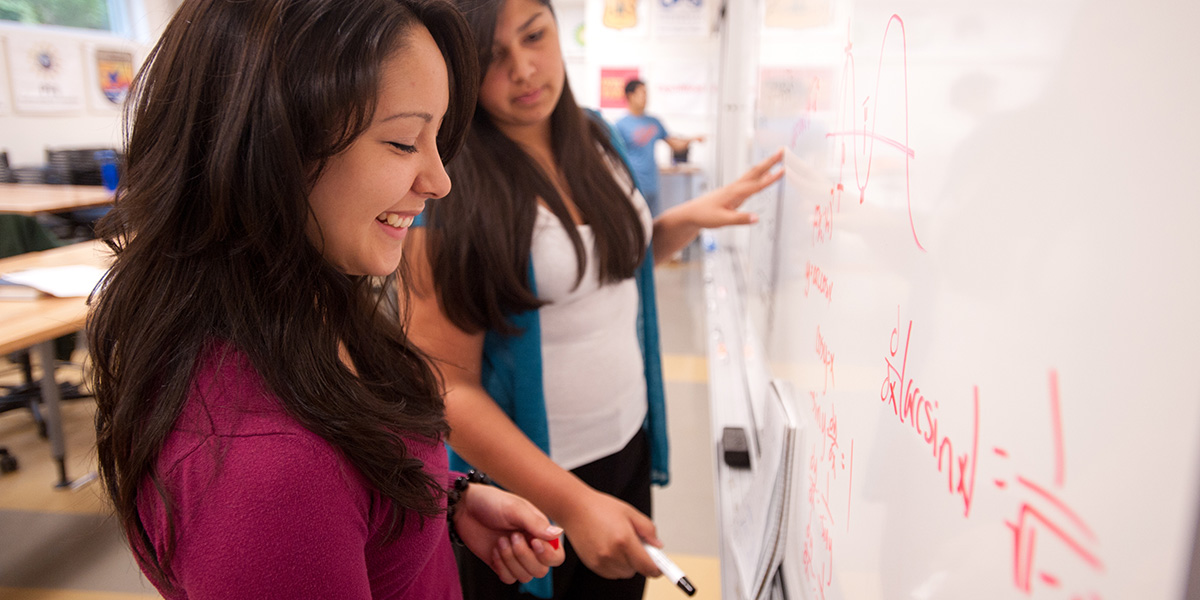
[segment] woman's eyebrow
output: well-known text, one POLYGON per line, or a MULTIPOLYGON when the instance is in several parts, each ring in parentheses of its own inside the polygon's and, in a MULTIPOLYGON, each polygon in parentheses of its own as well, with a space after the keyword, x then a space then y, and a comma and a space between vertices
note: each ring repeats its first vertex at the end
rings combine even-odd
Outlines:
MULTIPOLYGON (((538 18, 545 14, 545 11, 540 11, 533 15, 517 28, 517 32, 521 33, 530 28, 538 18)), ((499 55, 503 53, 503 49, 500 43, 494 43, 492 52, 499 55)))
POLYGON ((423 120, 427 123, 433 122, 433 118, 432 114, 425 112, 402 112, 400 113, 396 113, 380 119, 380 122, 384 122, 401 118, 418 118, 423 120))
POLYGON ((544 14, 544 12, 540 11, 539 12, 530 17, 525 23, 518 27, 518 31, 522 31, 530 27, 532 23, 544 14))

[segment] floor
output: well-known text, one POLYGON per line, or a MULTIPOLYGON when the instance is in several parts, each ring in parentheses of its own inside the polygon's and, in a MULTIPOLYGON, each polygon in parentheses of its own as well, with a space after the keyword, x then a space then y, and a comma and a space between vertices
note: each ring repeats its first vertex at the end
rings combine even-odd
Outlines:
MULTIPOLYGON (((57 475, 47 442, 40 438, 28 411, 16 410, 0 414, 0 447, 6 447, 20 462, 20 470, 0 477, 0 598, 11 600, 127 600, 160 598, 137 569, 100 495, 98 484, 86 478, 94 469, 93 404, 89 399, 64 402, 63 413, 68 449, 68 475, 82 484, 72 489, 55 489, 57 475)), ((656 525, 667 552, 697 588, 696 600, 712 600, 720 597, 716 515, 713 493, 713 450, 710 439, 702 279, 699 261, 682 261, 658 268, 657 278, 672 453, 672 484, 655 490, 656 525)), ((646 600, 678 600, 686 596, 671 583, 661 578, 649 582, 646 600)), ((20 373, 11 364, 0 360, 0 382, 14 383, 20 373)), ((63 378, 79 380, 80 367, 64 367, 63 378)))

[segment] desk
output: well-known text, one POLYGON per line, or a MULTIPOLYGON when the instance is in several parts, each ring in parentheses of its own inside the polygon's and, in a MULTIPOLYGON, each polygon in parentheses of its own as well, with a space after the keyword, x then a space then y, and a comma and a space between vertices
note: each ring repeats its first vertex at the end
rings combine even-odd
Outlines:
POLYGON ((695 166, 687 164, 677 164, 667 167, 659 167, 660 180, 659 204, 661 212, 703 194, 707 188, 703 170, 695 166))
MULTIPOLYGON (((88 308, 84 297, 62 298, 45 297, 33 300, 0 301, 0 355, 34 346, 43 366, 41 390, 45 411, 45 418, 53 455, 59 466, 59 480, 57 487, 69 487, 72 482, 66 476, 65 451, 60 412, 60 390, 55 378, 53 340, 57 337, 80 330, 85 326, 88 308)), ((0 260, 0 274, 34 268, 82 264, 106 268, 112 260, 106 246, 100 241, 90 241, 40 252, 29 253, 0 260)))
POLYGON ((41 184, 0 184, 0 213, 13 213, 31 216, 41 213, 51 213, 105 205, 113 202, 113 193, 101 186, 55 185, 41 184))

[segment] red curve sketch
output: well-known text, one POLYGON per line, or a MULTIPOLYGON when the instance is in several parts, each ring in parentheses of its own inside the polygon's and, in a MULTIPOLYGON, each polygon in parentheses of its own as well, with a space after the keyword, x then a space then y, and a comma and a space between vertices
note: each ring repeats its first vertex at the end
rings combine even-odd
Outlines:
MULTIPOLYGON (((881 46, 874 98, 872 108, 875 116, 868 119, 864 114, 864 122, 870 120, 870 129, 852 129, 845 131, 826 133, 827 138, 851 137, 854 150, 855 183, 860 193, 860 204, 865 199, 865 192, 870 180, 870 173, 874 150, 874 143, 878 141, 902 151, 905 155, 905 185, 907 206, 911 232, 916 246, 922 251, 926 251, 919 239, 915 226, 911 205, 911 182, 909 162, 915 158, 915 152, 909 145, 907 42, 903 19, 898 14, 892 14, 886 26, 881 46), (883 64, 883 58, 889 33, 893 22, 899 25, 903 51, 905 132, 903 141, 896 140, 877 134, 875 130, 878 112, 878 94, 883 64), (867 156, 865 172, 860 183, 858 157, 859 153, 858 144, 859 137, 863 139, 863 150, 867 156)), ((855 63, 852 51, 852 44, 848 43, 845 50, 846 62, 843 71, 843 90, 845 90, 846 78, 850 79, 850 98, 857 100, 855 85, 855 63)), ((846 105, 845 91, 843 91, 843 110, 846 105)), ((862 104, 872 100, 869 95, 862 104)), ((842 156, 844 165, 844 145, 842 156)))

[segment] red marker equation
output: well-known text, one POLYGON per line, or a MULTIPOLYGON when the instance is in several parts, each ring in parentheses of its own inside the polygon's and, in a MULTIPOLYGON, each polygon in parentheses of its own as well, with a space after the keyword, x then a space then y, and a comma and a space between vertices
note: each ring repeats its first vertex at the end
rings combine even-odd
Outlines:
POLYGON ((836 385, 833 369, 835 355, 826 342, 818 325, 817 330, 815 351, 822 363, 823 367, 824 386, 822 392, 825 393, 828 389, 831 381, 836 385))
POLYGON ((893 14, 885 27, 881 48, 874 92, 860 102, 856 91, 856 64, 852 50, 853 44, 848 41, 845 51, 845 60, 842 76, 842 102, 840 124, 843 130, 827 133, 825 137, 841 139, 839 144, 841 171, 837 185, 831 191, 839 208, 841 195, 844 190, 846 158, 846 138, 850 139, 855 185, 859 192, 859 204, 864 202, 869 184, 876 142, 904 153, 905 170, 905 192, 911 232, 916 246, 924 251, 918 236, 912 212, 911 193, 910 161, 915 158, 915 152, 909 145, 908 77, 906 34, 903 21, 899 15, 893 14), (896 24, 900 38, 904 85, 902 99, 904 130, 902 139, 895 139, 877 132, 878 104, 882 92, 880 82, 888 38, 892 32, 892 24, 896 24), (862 115, 861 124, 856 122, 860 107, 862 115), (865 165, 860 165, 860 156, 864 157, 865 165))
MULTIPOLYGON (((1013 534, 1013 584, 1022 592, 1031 593, 1035 584, 1054 589, 1063 588, 1063 582, 1051 570, 1035 567, 1036 551, 1040 544, 1057 543, 1097 572, 1103 573, 1105 569, 1095 547, 1099 544, 1096 535, 1082 518, 1052 490, 1018 474, 1015 489, 1026 498, 1018 506, 1015 519, 1004 522, 1013 534)), ((1054 454, 1054 488, 1062 489, 1065 485, 1065 456, 1063 439, 1062 418, 1057 372, 1051 369, 1048 376, 1054 454)), ((1072 600, 1102 600, 1098 593, 1071 595, 1072 600)), ((992 450, 999 459, 1006 459, 1010 456, 1005 449, 997 447, 992 450)), ((999 489, 1008 489, 1008 482, 997 478, 994 482, 999 489)))
POLYGON ((810 261, 806 261, 805 270, 806 283, 804 293, 806 297, 809 295, 810 289, 815 287, 818 294, 825 297, 827 302, 831 302, 833 283, 830 279, 827 273, 822 270, 819 266, 815 265, 810 261))
POLYGON ((830 501, 832 494, 841 490, 840 483, 835 490, 834 484, 844 473, 846 486, 846 515, 844 521, 845 529, 849 531, 849 516, 852 487, 854 451, 854 441, 850 439, 848 451, 839 442, 838 420, 835 406, 831 404, 827 410, 818 399, 825 394, 810 390, 810 412, 820 431, 820 437, 813 442, 809 456, 807 501, 808 505, 808 521, 805 526, 802 557, 804 576, 818 598, 825 598, 827 589, 833 584, 834 536, 833 528, 837 523, 830 501))
POLYGON ((880 400, 891 407, 900 422, 912 428, 930 448, 939 473, 946 473, 949 493, 960 495, 964 504, 964 516, 969 517, 973 501, 977 471, 979 431, 979 390, 977 386, 973 390, 974 412, 972 437, 969 450, 956 455, 954 441, 949 434, 940 429, 937 411, 940 406, 938 401, 926 398, 913 378, 908 376, 907 364, 914 323, 909 321, 905 330, 901 328, 898 307, 897 326, 891 333, 888 356, 885 357, 886 375, 880 390, 880 400))

